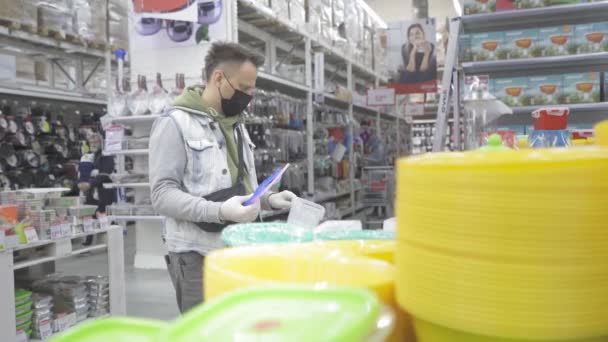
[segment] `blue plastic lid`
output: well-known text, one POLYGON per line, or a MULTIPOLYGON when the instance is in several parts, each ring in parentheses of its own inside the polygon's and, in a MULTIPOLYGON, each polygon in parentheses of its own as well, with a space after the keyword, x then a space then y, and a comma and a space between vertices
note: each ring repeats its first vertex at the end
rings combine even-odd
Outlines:
POLYGON ((114 53, 115 53, 116 58, 119 59, 124 60, 127 53, 125 50, 118 48, 120 49, 116 49, 114 53))

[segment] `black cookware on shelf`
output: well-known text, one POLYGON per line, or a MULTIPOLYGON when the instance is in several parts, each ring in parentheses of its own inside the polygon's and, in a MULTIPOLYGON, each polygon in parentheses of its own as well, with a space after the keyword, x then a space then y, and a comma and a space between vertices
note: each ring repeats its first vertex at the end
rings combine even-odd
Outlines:
POLYGON ((0 191, 6 191, 11 190, 12 183, 10 179, 6 174, 2 173, 0 173, 0 191))
POLYGON ((21 164, 23 167, 32 168, 37 168, 40 166, 41 162, 40 156, 36 153, 31 150, 25 150, 17 152, 20 160, 21 160, 21 164))
POLYGON ((32 138, 31 136, 26 134, 23 129, 19 129, 16 133, 6 137, 4 138, 11 142, 15 148, 20 149, 27 149, 31 148, 31 144, 32 138))
POLYGON ((8 131, 8 122, 5 116, 1 115, 0 116, 0 141, 3 140, 6 135, 8 131))

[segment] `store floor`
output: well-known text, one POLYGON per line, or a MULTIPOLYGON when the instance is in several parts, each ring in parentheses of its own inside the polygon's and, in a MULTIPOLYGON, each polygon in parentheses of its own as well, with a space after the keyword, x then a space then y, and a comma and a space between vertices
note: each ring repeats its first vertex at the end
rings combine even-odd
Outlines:
MULTIPOLYGON (((175 293, 168 274, 165 270, 147 270, 137 269, 133 267, 135 251, 135 244, 134 229, 130 228, 125 238, 125 273, 127 304, 127 315, 131 316, 165 320, 170 320, 178 316, 179 312, 175 299, 175 293)), ((107 275, 107 258, 104 252, 80 257, 67 259, 57 262, 56 271, 66 274, 83 275, 92 275, 96 274, 107 275)))

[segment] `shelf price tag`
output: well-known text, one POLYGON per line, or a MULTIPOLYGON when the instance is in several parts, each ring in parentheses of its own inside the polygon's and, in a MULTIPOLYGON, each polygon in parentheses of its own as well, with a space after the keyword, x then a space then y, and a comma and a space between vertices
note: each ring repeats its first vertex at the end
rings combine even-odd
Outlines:
POLYGON ((18 330, 16 336, 16 341, 19 342, 28 342, 29 340, 25 331, 21 330, 18 330))
POLYGON ((423 103, 413 102, 407 102, 405 105, 405 115, 408 116, 420 116, 424 115, 424 105, 423 103))
POLYGON ((60 221, 56 221, 52 223, 50 229, 50 237, 52 240, 56 240, 61 238, 62 236, 62 222, 60 221))
POLYGON ((109 220, 106 214, 104 214, 98 213, 97 218, 99 222, 100 229, 109 229, 110 227, 109 220))
POLYGON ((64 331, 73 326, 76 324, 76 314, 74 313, 70 313, 58 318, 54 320, 55 327, 55 331, 60 332, 64 331))
POLYGON ((61 237, 70 237, 72 234, 72 225, 67 221, 63 221, 61 225, 61 237))
POLYGON ((83 229, 85 233, 87 232, 91 232, 94 230, 93 223, 93 218, 89 216, 83 218, 83 229))
POLYGON ((39 336, 38 336, 41 340, 45 340, 53 335, 53 331, 51 321, 49 320, 45 320, 47 321, 40 322, 38 325, 37 331, 39 336))
POLYGON ((369 89, 367 93, 367 102, 368 106, 386 106, 395 104, 395 88, 375 88, 373 89, 369 89))
POLYGON ((26 239, 26 243, 31 243, 39 241, 38 235, 36 230, 34 227, 30 226, 24 228, 24 234, 26 239))

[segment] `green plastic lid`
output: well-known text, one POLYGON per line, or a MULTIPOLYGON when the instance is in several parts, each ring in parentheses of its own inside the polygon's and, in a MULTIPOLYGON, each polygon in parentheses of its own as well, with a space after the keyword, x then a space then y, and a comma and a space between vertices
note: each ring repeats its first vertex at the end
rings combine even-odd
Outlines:
POLYGON ((25 313, 30 310, 33 304, 34 303, 30 300, 28 300, 22 304, 18 305, 16 305, 15 309, 16 315, 19 315, 25 313))
POLYGON ((50 342, 105 342, 109 341, 114 342, 144 342, 155 341, 161 330, 166 328, 168 324, 151 320, 147 320, 131 318, 121 318, 111 317, 81 324, 51 339, 50 342))
POLYGON ((308 287, 265 287, 236 291, 211 301, 191 311, 164 333, 160 340, 185 342, 214 341, 312 341, 321 342, 364 341, 375 329, 375 324, 380 314, 381 306, 376 296, 366 290, 345 288, 315 289, 308 287))
POLYGON ((231 225, 222 231, 222 239, 225 244, 232 247, 251 245, 278 243, 305 242, 312 241, 313 237, 312 230, 295 226, 282 222, 275 222, 271 223, 259 223, 239 224, 231 225))
POLYGON ((329 231, 321 232, 315 235, 315 240, 395 240, 395 232, 388 231, 382 230, 333 230, 329 231))
POLYGON ((487 141, 487 145, 480 148, 480 150, 491 150, 495 151, 506 150, 510 150, 510 149, 502 144, 502 137, 498 134, 493 134, 489 136, 487 141))
POLYGON ((29 320, 28 321, 16 326, 16 331, 25 331, 31 328, 32 322, 33 321, 29 320))
POLYGON ((18 302, 24 302, 30 298, 31 298, 32 294, 32 292, 21 289, 17 289, 15 292, 15 301, 18 302))

